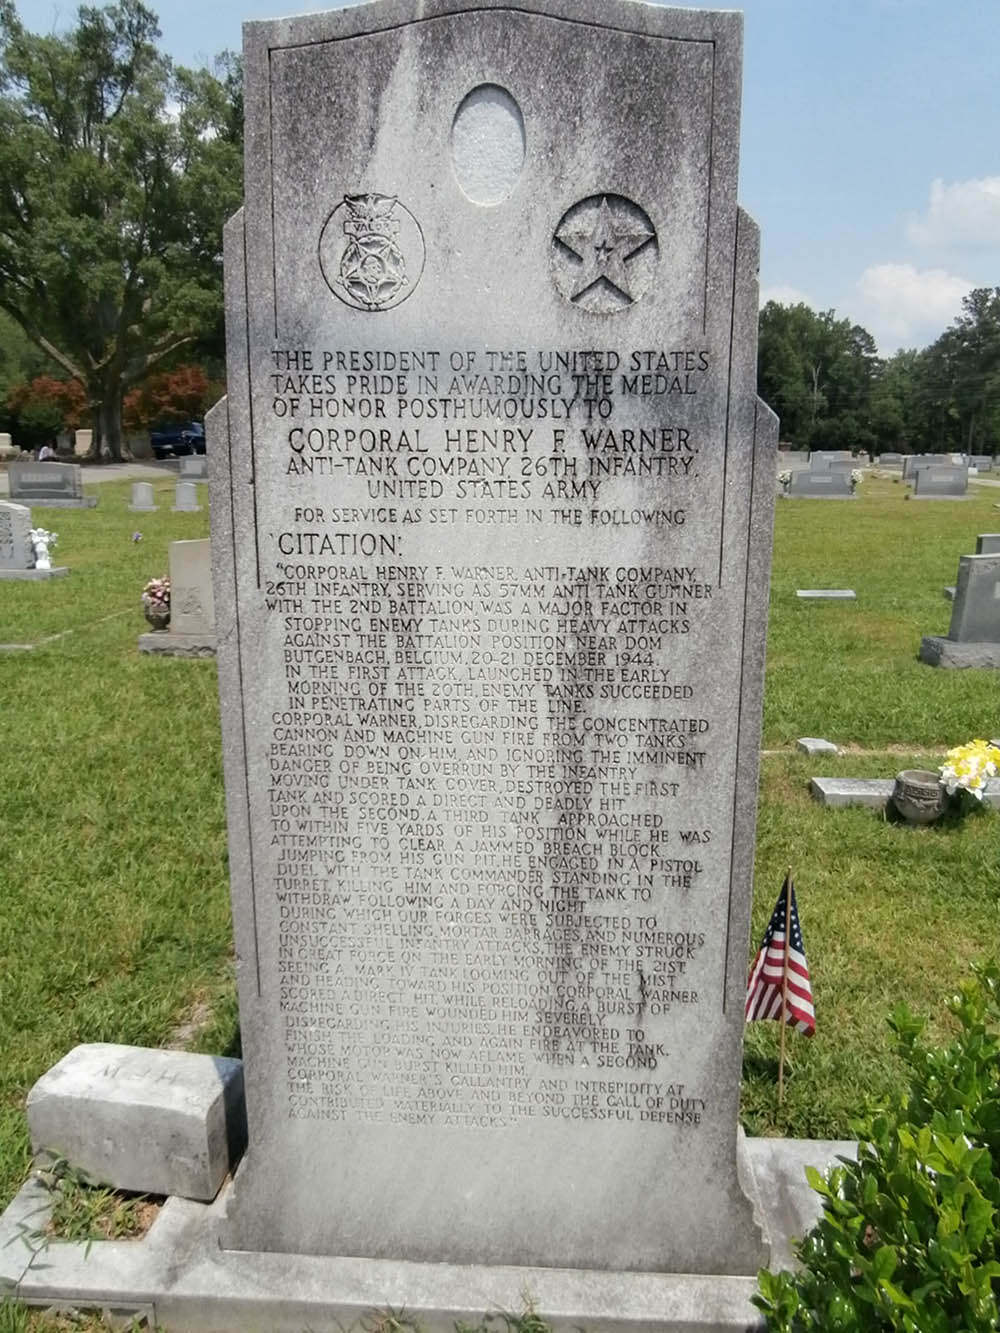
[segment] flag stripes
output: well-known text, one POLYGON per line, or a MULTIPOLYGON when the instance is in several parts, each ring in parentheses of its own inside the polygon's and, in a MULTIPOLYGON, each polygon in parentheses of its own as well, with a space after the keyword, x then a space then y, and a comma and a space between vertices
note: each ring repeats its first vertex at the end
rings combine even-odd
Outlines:
POLYGON ((782 1020, 808 1036, 815 1032, 815 1016, 810 979, 798 917, 794 887, 787 876, 750 971, 745 1011, 746 1021, 782 1020), (790 936, 786 937, 786 902, 790 904, 790 936), (787 989, 785 979, 786 957, 787 961, 787 989))

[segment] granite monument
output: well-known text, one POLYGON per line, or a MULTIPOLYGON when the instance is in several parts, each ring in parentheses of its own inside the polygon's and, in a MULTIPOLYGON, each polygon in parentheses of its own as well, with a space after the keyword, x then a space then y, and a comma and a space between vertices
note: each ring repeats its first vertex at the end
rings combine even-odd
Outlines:
POLYGON ((388 0, 377 5, 246 26, 246 204, 226 230, 229 405, 210 416, 213 531, 231 859, 251 1148, 235 1182, 222 1243, 237 1249, 468 1265, 526 1265, 636 1273, 752 1273, 765 1257, 736 1130, 777 423, 755 396, 757 228, 736 204, 741 25, 739 15, 551 0, 523 7, 388 0))

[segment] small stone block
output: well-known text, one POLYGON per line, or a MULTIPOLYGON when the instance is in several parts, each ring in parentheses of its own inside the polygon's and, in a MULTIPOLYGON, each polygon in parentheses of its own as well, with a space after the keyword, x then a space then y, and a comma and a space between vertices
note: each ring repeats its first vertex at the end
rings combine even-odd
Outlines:
POLYGON ((127 1190, 210 1201, 242 1151, 246 1138, 242 1061, 213 1056, 102 1043, 78 1045, 37 1081, 27 1097, 27 1116, 34 1151, 59 1157, 93 1180, 127 1190))
POLYGON ((796 598, 808 600, 856 600, 856 592, 851 589, 796 589, 796 598))
POLYGON ((956 585, 947 585, 942 590, 944 598, 950 601, 954 601, 956 592, 956 585))
POLYGON ((1000 643, 960 642, 941 636, 923 636, 919 656, 921 661, 928 665, 951 669, 981 668, 986 669, 1000 669, 1000 643))
POLYGON ((811 778, 810 789, 812 796, 825 806, 837 808, 852 806, 862 806, 872 808, 885 808, 894 787, 894 779, 858 779, 835 777, 811 778))
POLYGON ((833 743, 821 738, 804 737, 797 740, 796 745, 797 750, 808 755, 829 754, 839 754, 839 748, 833 743))
POLYGON ((44 580, 67 576, 69 572, 69 567, 55 567, 48 569, 0 569, 0 579, 7 580, 44 580))
POLYGON ((216 656, 216 636, 210 632, 199 634, 178 634, 168 631, 154 631, 140 635, 138 641, 138 648, 141 653, 189 658, 204 658, 216 656))

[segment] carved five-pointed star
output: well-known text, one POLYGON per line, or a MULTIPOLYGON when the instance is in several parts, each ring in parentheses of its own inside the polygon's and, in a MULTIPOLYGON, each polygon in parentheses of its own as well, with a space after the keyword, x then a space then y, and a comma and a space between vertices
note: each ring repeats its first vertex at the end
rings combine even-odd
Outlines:
POLYGON ((567 224, 556 234, 556 238, 584 263, 570 296, 570 300, 576 300, 601 281, 608 283, 630 302, 635 299, 629 289, 625 263, 651 240, 654 233, 639 224, 624 221, 616 222, 606 196, 602 197, 600 205, 587 228, 567 224))

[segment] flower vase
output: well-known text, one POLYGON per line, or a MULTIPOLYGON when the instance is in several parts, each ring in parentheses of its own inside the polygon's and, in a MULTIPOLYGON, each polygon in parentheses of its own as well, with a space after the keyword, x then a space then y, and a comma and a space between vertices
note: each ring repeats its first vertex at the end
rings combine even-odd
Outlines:
POLYGON ((924 770, 903 770, 897 774, 891 800, 895 809, 907 823, 918 825, 933 823, 942 815, 949 801, 948 793, 940 781, 937 773, 924 770))
POLYGON ((170 607, 148 606, 143 607, 145 618, 154 631, 166 630, 170 621, 170 607))

